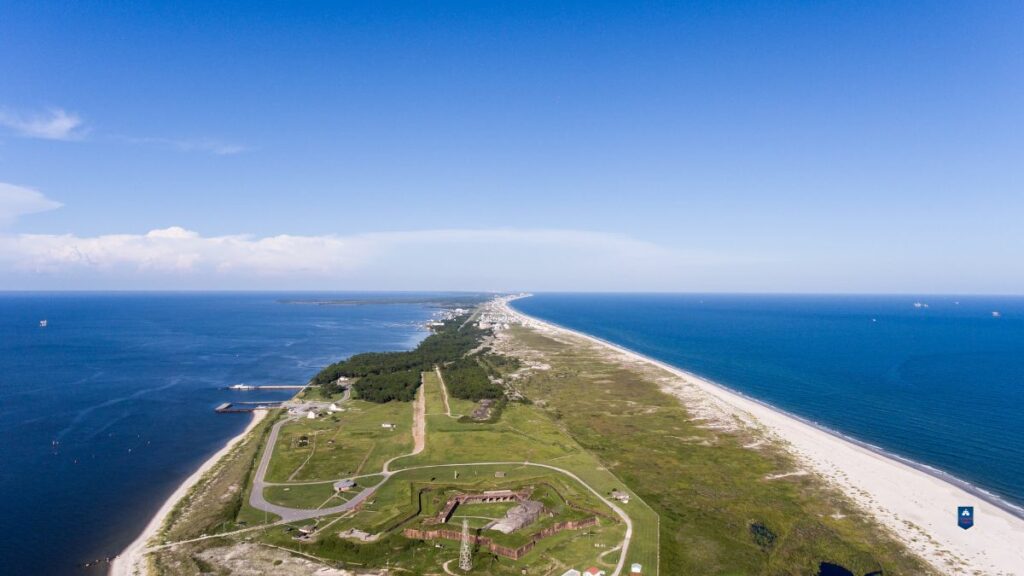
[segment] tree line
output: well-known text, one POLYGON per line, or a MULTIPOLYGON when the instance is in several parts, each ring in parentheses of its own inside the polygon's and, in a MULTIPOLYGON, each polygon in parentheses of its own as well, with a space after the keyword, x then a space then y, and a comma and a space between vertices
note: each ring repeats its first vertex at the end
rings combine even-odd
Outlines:
MULTIPOLYGON (((469 315, 465 315, 450 320, 425 339, 413 351, 393 352, 373 352, 354 355, 347 359, 327 366, 313 378, 313 382, 323 387, 327 393, 340 392, 339 377, 358 378, 354 386, 355 391, 361 399, 381 403, 394 400, 411 402, 420 383, 420 372, 433 369, 433 365, 442 365, 458 362, 471 351, 477 347, 488 332, 465 321, 469 315)), ((468 373, 456 377, 472 384, 466 384, 476 394, 479 390, 479 374, 468 373)))

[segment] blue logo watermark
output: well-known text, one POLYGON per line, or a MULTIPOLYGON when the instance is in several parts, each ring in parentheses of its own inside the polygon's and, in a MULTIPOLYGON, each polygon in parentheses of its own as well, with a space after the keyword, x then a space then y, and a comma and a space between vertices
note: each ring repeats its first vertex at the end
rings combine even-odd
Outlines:
POLYGON ((957 508, 958 522, 958 526, 964 529, 968 529, 972 527, 974 523, 974 506, 961 506, 957 508))

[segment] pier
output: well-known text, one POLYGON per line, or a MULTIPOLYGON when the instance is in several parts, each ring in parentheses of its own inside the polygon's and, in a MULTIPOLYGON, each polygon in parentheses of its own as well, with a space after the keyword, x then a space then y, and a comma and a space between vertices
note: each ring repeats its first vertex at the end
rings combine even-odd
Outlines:
POLYGON ((304 388, 304 385, 285 385, 281 384, 263 385, 255 385, 237 384, 224 388, 228 390, 241 391, 277 390, 300 390, 304 388))
POLYGON ((251 412, 255 410, 268 410, 282 407, 282 402, 239 402, 235 403, 225 402, 215 408, 215 412, 220 413, 232 413, 251 412))

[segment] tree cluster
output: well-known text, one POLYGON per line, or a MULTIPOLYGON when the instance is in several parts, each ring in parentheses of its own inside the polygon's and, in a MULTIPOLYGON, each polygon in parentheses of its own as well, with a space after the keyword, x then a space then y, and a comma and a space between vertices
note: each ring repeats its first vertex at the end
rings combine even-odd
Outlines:
POLYGON ((444 367, 444 375, 445 383, 449 393, 456 398, 478 401, 485 398, 501 398, 504 393, 503 387, 491 381, 487 371, 481 364, 476 356, 470 356, 456 361, 444 367))
POLYGON ((383 403, 394 400, 403 401, 411 401, 415 398, 416 390, 420 384, 421 372, 417 370, 404 370, 395 372, 369 374, 360 378, 353 386, 359 398, 372 402, 383 403))
MULTIPOLYGON (((337 382, 340 377, 359 378, 353 387, 361 399, 376 402, 387 402, 392 400, 411 401, 420 382, 420 372, 433 369, 433 365, 441 365, 460 361, 467 354, 478 346, 481 340, 488 332, 468 323, 464 323, 467 317, 463 316, 449 321, 425 339, 413 351, 395 352, 374 352, 354 355, 346 360, 329 365, 319 372, 313 379, 314 384, 322 386, 325 391, 332 393, 339 391, 337 382)), ((478 382, 479 375, 467 374, 464 379, 471 382, 478 382)), ((475 383, 472 390, 477 390, 475 383)))

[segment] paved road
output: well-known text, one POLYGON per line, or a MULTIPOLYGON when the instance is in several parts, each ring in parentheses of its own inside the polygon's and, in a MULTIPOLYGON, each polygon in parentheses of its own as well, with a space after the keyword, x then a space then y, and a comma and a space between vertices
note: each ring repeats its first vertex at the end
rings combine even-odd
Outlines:
POLYGON ((264 497, 264 490, 267 485, 265 478, 273 452, 273 448, 276 444, 280 428, 287 423, 293 422, 295 418, 287 418, 275 424, 272 428, 255 475, 249 503, 254 508, 275 514, 281 517, 283 521, 297 521, 344 512, 350 510, 364 501, 373 493, 378 486, 386 480, 387 475, 377 485, 366 488, 348 501, 340 505, 326 508, 314 509, 298 509, 274 504, 267 501, 264 497))

